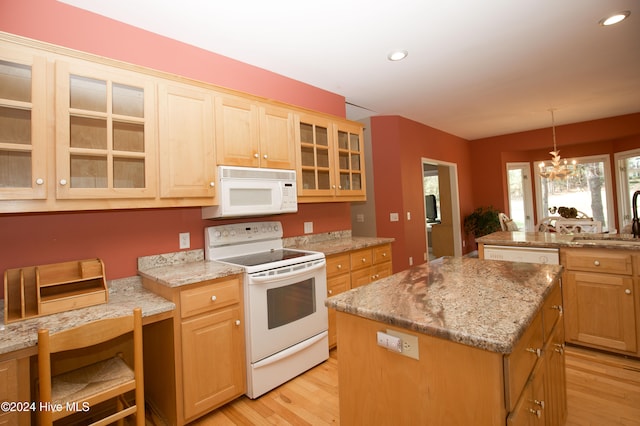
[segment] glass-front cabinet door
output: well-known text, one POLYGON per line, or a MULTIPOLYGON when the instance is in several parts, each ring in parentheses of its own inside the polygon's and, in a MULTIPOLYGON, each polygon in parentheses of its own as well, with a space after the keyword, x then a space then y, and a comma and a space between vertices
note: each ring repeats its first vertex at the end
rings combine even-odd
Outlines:
POLYGON ((336 162, 337 166, 336 170, 338 183, 336 194, 340 196, 349 195, 365 195, 365 189, 363 138, 362 127, 358 125, 349 123, 335 123, 337 145, 336 154, 336 162))
POLYGON ((296 138, 299 142, 297 156, 298 174, 297 179, 299 196, 333 196, 335 192, 335 186, 333 174, 334 161, 332 147, 333 140, 332 129, 332 123, 327 119, 301 114, 296 116, 296 138))
POLYGON ((43 199, 47 197, 46 132, 46 63, 45 58, 18 52, 12 53, 8 48, 0 53, 0 199, 7 200, 32 199, 43 199))
POLYGON ((155 163, 153 153, 154 125, 154 83, 132 73, 100 66, 77 63, 58 62, 56 66, 56 156, 57 198, 132 198, 155 197, 156 193, 155 163))

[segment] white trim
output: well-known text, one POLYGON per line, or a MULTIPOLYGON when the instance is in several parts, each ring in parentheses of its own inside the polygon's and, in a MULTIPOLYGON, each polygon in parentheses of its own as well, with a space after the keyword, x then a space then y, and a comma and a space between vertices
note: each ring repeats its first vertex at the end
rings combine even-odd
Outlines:
POLYGON ((626 223, 631 223, 631 219, 632 201, 629 195, 628 175, 625 169, 625 160, 632 157, 640 156, 640 148, 636 149, 614 153, 614 162, 616 170, 616 183, 618 207, 618 221, 620 229, 624 227, 626 223), (629 218, 625 218, 625 214, 629 214, 629 218))
MULTIPOLYGON (((528 179, 528 186, 523 181, 523 197, 525 220, 525 231, 534 231, 535 229, 533 206, 534 203, 532 190, 533 180, 531 173, 531 165, 527 162, 506 162, 507 180, 507 192, 509 205, 509 209, 511 208, 511 193, 509 187, 509 170, 521 170, 524 178, 528 179)), ((513 219, 513 213, 509 210, 509 216, 513 219)))

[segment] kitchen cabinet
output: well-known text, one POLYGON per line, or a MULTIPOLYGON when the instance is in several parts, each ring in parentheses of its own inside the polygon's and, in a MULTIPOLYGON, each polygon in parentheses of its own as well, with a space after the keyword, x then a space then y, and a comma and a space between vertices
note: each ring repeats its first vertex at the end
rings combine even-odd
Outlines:
POLYGON ((156 197, 157 186, 155 97, 155 87, 152 81, 137 73, 87 61, 58 59, 56 63, 56 110, 55 114, 56 136, 56 198, 61 199, 85 199, 150 198, 156 197))
POLYGON ((384 244, 384 245, 357 250, 350 253, 351 279, 351 288, 353 288, 368 284, 379 279, 392 275, 391 250, 391 244, 384 244))
MULTIPOLYGON (((27 404, 33 401, 30 395, 30 389, 29 382, 30 378, 29 369, 29 359, 27 356, 21 357, 13 357, 9 354, 4 357, 0 356, 0 402, 20 403, 27 404)), ((15 408, 0 411, 0 426, 30 425, 30 410, 20 410, 15 408)), ((24 409, 24 406, 19 407, 24 409)))
POLYGON ((213 121, 214 97, 213 92, 204 88, 162 80, 159 85, 159 119, 160 197, 165 198, 205 198, 208 204, 213 204, 216 181, 215 154, 214 125, 213 121))
POLYGON ((290 169, 295 169, 295 153, 293 125, 293 114, 290 110, 244 98, 227 95, 216 95, 215 115, 217 147, 217 163, 223 165, 267 168, 290 169))
POLYGON ((319 115, 297 113, 296 118, 296 147, 298 178, 298 194, 300 202, 353 201, 364 201, 366 197, 364 167, 364 144, 362 127, 359 123, 338 120, 319 115))
POLYGON ((145 366, 149 363, 155 371, 167 371, 166 376, 149 378, 151 385, 145 388, 145 399, 171 424, 183 425, 246 393, 246 374, 242 290, 242 277, 237 275, 174 288, 168 287, 143 277, 143 286, 176 303, 176 313, 173 320, 173 334, 161 326, 145 329, 145 353, 151 351, 150 359, 145 358, 145 366))
POLYGON ((564 278, 565 324, 567 342, 634 355, 640 354, 638 350, 638 331, 640 302, 638 296, 638 264, 637 254, 627 250, 611 250, 584 248, 562 248, 561 253, 561 262, 565 267, 564 278))
MULTIPOLYGON (((327 256, 326 260, 327 288, 327 297, 334 296, 350 289, 351 287, 350 262, 350 256, 347 252, 335 255, 327 256)), ((337 342, 336 319, 336 311, 332 309, 328 309, 328 334, 329 348, 334 347, 337 342)))
POLYGON ((33 199, 45 199, 47 195, 47 148, 46 139, 47 117, 46 80, 46 59, 42 56, 27 51, 15 49, 3 45, 0 54, 0 200, 33 199))

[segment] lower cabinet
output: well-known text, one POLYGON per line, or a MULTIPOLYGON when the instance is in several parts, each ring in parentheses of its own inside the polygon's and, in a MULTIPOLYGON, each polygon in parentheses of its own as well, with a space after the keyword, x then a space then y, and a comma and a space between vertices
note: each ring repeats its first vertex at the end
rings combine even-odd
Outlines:
MULTIPOLYGON (((383 244, 377 246, 355 250, 343 253, 327 256, 327 296, 331 297, 353 288, 368 284, 379 279, 392 275, 391 244, 383 244)), ((332 309, 328 309, 328 339, 330 348, 335 347, 337 342, 336 321, 336 312, 332 309)))
MULTIPOLYGON (((0 403, 9 403, 26 404, 34 400, 30 397, 29 384, 30 377, 29 372, 29 357, 22 357, 20 358, 10 358, 0 362, 0 403)), ((20 407, 4 407, 0 412, 0 426, 29 425, 31 412, 30 410, 20 410, 24 406, 20 407)))
POLYGON ((183 425, 246 393, 246 374, 242 290, 242 276, 234 276, 173 288, 166 287, 143 277, 143 286, 173 301, 177 308, 173 319, 168 322, 148 325, 145 329, 145 398, 162 418, 171 425, 183 425))

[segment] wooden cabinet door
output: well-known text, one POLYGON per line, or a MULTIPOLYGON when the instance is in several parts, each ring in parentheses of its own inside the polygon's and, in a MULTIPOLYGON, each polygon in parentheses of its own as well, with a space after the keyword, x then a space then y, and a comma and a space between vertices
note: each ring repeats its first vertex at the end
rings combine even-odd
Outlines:
POLYGON ((46 149, 47 133, 47 111, 46 62, 44 58, 2 43, 0 51, 0 200, 43 199, 47 198, 47 154, 46 149))
POLYGON ((296 159, 298 191, 298 196, 321 197, 334 197, 335 193, 334 169, 333 140, 332 124, 330 120, 320 116, 315 116, 308 114, 296 114, 295 119, 296 159))
POLYGON ((242 320, 240 307, 236 306, 219 310, 183 322, 181 327, 182 335, 182 357, 184 416, 186 421, 210 410, 246 392, 245 356, 242 320))
POLYGON ((336 195, 340 197, 355 197, 359 196, 364 197, 366 193, 365 184, 364 157, 364 144, 363 129, 361 125, 348 122, 338 122, 334 124, 334 156, 336 189, 336 195))
POLYGON ((564 297, 564 304, 566 320, 566 337, 568 341, 628 352, 637 352, 636 315, 634 301, 634 282, 631 277, 585 272, 575 272, 569 271, 565 274, 564 297))
POLYGON ((258 108, 256 103, 246 99, 221 94, 215 96, 215 127, 217 146, 217 151, 216 155, 218 164, 234 166, 260 167, 260 160, 258 122, 258 108))
POLYGON ((205 89, 163 81, 159 86, 159 102, 160 132, 159 137, 160 159, 160 196, 164 198, 195 197, 205 197, 214 199, 216 178, 214 133, 213 126, 213 93, 205 89))
POLYGON ((559 321, 553 331, 550 342, 546 349, 545 356, 546 373, 544 387, 546 409, 545 407, 547 424, 552 425, 561 425, 565 424, 567 414, 566 395, 566 377, 565 366, 564 343, 563 321, 559 321))
POLYGON ((283 169, 295 169, 295 141, 293 113, 287 109, 281 108, 266 104, 262 104, 259 109, 260 129, 260 141, 259 145, 260 153, 260 167, 283 169))
MULTIPOLYGON (((329 277, 327 279, 327 296, 329 297, 337 295, 350 289, 350 275, 348 272, 340 275, 329 277)), ((337 342, 336 317, 336 311, 333 309, 328 309, 328 335, 329 347, 331 348, 335 346, 337 342)))
POLYGON ((156 194, 156 146, 155 89, 153 81, 133 72, 82 61, 60 61, 56 65, 56 110, 55 114, 56 134, 56 197, 63 199, 155 198, 156 194))

